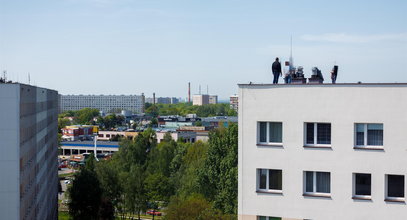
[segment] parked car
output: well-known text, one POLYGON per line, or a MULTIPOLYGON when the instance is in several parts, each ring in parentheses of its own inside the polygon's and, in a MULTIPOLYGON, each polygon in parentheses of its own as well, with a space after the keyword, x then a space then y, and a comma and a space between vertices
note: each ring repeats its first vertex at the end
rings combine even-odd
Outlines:
POLYGON ((63 164, 59 165, 59 168, 67 168, 67 165, 66 164, 63 164))
POLYGON ((163 214, 161 212, 154 210, 148 210, 147 213, 147 214, 151 215, 160 216, 163 214))

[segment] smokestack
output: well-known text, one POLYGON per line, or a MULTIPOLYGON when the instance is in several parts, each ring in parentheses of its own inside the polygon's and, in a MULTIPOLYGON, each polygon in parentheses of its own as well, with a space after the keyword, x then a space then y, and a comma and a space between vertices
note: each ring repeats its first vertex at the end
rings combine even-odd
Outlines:
POLYGON ((207 95, 209 95, 209 88, 207 84, 207 95))
POLYGON ((199 95, 201 95, 201 85, 199 85, 199 95))
POLYGON ((190 86, 190 82, 188 82, 188 103, 190 103, 191 102, 190 97, 191 99, 190 86))
POLYGON ((153 93, 153 105, 155 105, 155 93, 153 93))

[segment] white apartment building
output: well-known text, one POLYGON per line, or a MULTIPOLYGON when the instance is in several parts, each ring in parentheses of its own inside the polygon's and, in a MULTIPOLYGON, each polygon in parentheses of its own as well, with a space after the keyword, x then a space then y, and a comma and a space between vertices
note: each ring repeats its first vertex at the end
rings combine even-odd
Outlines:
POLYGON ((85 108, 93 108, 98 109, 106 113, 111 112, 118 109, 131 111, 134 113, 144 113, 144 108, 145 98, 143 94, 141 95, 59 95, 59 112, 62 112, 70 110, 79 110, 85 108))
POLYGON ((50 90, 27 85, 11 83, 9 84, 0 84, 0 147, 1 151, 0 158, 0 219, 11 220, 37 219, 40 220, 57 219, 58 215, 58 196, 57 151, 58 147, 57 140, 57 105, 58 95, 57 91, 50 90))
POLYGON ((230 108, 235 110, 237 113, 238 109, 238 95, 233 95, 231 96, 230 97, 230 108))
POLYGON ((302 84, 298 85, 242 84, 239 87, 239 129, 238 218, 242 220, 274 220, 283 219, 297 220, 301 219, 324 220, 360 220, 364 219, 375 220, 396 220, 407 219, 406 191, 407 157, 407 84, 302 84))

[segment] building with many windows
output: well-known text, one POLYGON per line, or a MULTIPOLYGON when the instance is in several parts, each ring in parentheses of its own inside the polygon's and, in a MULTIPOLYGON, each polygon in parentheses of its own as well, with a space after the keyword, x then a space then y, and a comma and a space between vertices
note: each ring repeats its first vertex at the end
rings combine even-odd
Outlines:
POLYGON ((144 108, 145 98, 143 94, 141 95, 60 95, 58 100, 59 108, 59 112, 62 112, 70 110, 79 110, 85 108, 94 108, 104 112, 105 113, 113 112, 119 110, 126 110, 131 111, 134 113, 140 113, 144 112, 144 108))
POLYGON ((297 85, 241 84, 239 88, 239 134, 238 215, 240 220, 312 219, 317 220, 344 219, 351 220, 370 219, 407 219, 407 214, 405 177, 407 173, 407 98, 407 84, 301 84, 297 85))
POLYGON ((58 148, 57 139, 57 103, 58 95, 57 91, 26 85, 15 83, 0 83, 0 147, 1 151, 0 158, 0 219, 14 220, 25 219, 36 219, 40 220, 57 219, 58 215, 58 179, 57 166, 58 168, 57 153, 58 148))
POLYGON ((231 96, 230 97, 230 103, 229 101, 230 105, 230 108, 234 109, 237 113, 238 109, 238 102, 239 98, 238 100, 238 95, 233 95, 231 96))

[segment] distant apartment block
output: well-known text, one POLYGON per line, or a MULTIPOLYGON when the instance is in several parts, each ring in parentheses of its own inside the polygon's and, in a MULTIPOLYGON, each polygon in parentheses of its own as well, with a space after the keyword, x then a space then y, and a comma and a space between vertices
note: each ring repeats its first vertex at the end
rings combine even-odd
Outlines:
POLYGON ((209 95, 203 94, 201 95, 193 95, 193 105, 200 105, 198 106, 209 104, 209 95))
POLYGON ((237 113, 238 111, 238 105, 239 99, 238 95, 233 95, 231 96, 230 97, 230 108, 234 109, 237 113))
POLYGON ((407 152, 407 84, 324 84, 270 85, 241 84, 239 88, 239 111, 238 216, 240 220, 277 220, 281 219, 300 220, 308 219, 317 220, 339 219, 356 220, 407 219, 406 198, 407 152))
POLYGON ((104 112, 104 113, 108 113, 119 109, 124 110, 132 111, 134 113, 140 113, 144 112, 144 108, 145 98, 143 94, 141 95, 59 95, 59 111, 62 112, 70 110, 79 110, 85 108, 94 108, 104 112))
POLYGON ((216 95, 210 95, 209 98, 209 104, 217 104, 218 102, 218 96, 216 95))
MULTIPOLYGON (((156 97, 155 99, 155 103, 158 104, 175 104, 179 103, 179 99, 174 97, 156 97)), ((144 99, 147 100, 144 102, 148 103, 152 103, 153 105, 154 101, 154 98, 149 97, 149 98, 144 99)))
POLYGON ((58 193, 57 152, 58 148, 57 139, 57 110, 58 95, 57 91, 20 84, 8 83, 10 84, 0 84, 0 145, 1 151, 0 158, 0 219, 15 220, 25 219, 44 220, 53 220, 58 218, 58 193))

